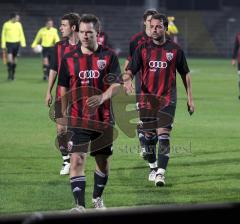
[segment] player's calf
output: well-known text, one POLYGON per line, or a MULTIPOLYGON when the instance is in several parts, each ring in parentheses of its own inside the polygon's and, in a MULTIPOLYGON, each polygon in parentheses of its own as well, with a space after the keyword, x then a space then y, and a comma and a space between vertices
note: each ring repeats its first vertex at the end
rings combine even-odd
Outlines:
POLYGON ((164 186, 165 184, 165 172, 168 164, 170 153, 170 137, 168 133, 163 133, 158 136, 159 141, 158 158, 158 169, 156 174, 155 185, 158 186, 164 186))

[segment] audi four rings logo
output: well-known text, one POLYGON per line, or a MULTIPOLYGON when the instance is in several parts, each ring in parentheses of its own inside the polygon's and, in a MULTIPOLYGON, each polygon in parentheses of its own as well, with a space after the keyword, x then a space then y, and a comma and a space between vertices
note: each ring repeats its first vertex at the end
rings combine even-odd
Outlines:
POLYGON ((152 68, 167 68, 167 62, 161 61, 149 61, 149 67, 152 68))
POLYGON ((80 71, 79 74, 79 78, 82 79, 94 79, 99 78, 100 74, 98 70, 83 70, 85 71, 80 71))

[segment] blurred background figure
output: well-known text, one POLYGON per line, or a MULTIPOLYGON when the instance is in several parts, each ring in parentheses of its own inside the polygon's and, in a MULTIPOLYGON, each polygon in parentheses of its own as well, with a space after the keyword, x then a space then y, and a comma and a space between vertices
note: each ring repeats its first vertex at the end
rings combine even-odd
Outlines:
POLYGON ((20 22, 20 16, 19 14, 15 12, 10 14, 10 20, 6 21, 3 25, 1 39, 1 44, 3 56, 3 60, 4 64, 7 64, 8 76, 8 80, 14 80, 15 78, 16 63, 17 64, 16 58, 18 54, 20 45, 22 46, 20 47, 26 47, 26 43, 22 25, 20 22))
POLYGON ((168 19, 168 29, 167 33, 175 43, 178 43, 178 34, 179 32, 177 27, 174 22, 175 21, 175 17, 173 16, 169 16, 168 19))
POLYGON ((239 77, 238 82, 239 94, 238 98, 240 101, 240 33, 239 31, 236 35, 235 39, 234 46, 232 53, 232 65, 235 66, 236 64, 236 58, 237 60, 237 67, 238 79, 239 77))
POLYGON ((50 61, 53 53, 54 45, 60 40, 57 29, 54 26, 54 24, 53 19, 49 18, 48 18, 46 22, 46 23, 45 27, 40 28, 31 46, 33 49, 34 50, 37 46, 39 43, 42 47, 42 54, 43 74, 43 80, 48 80, 49 73, 50 67, 50 61))
POLYGON ((111 44, 109 43, 109 39, 107 34, 105 34, 107 33, 101 30, 98 34, 97 39, 98 44, 104 46, 102 47, 107 47, 111 48, 111 44))

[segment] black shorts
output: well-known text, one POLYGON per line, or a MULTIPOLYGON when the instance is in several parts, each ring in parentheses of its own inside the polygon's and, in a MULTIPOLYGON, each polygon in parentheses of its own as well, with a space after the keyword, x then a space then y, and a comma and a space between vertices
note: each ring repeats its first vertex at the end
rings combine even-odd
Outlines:
POLYGON ((20 43, 18 42, 14 43, 6 42, 7 53, 10 54, 12 54, 15 58, 18 54, 19 48, 20 47, 20 43))
POLYGON ((98 154, 107 155, 112 155, 113 129, 111 126, 109 129, 103 131, 102 133, 91 130, 84 129, 78 128, 69 128, 68 131, 69 136, 68 146, 68 150, 70 153, 73 152, 82 152, 87 153, 89 150, 91 156, 94 156, 98 154))
POLYGON ((240 71, 240 63, 238 61, 238 71, 240 71))
POLYGON ((49 58, 49 61, 53 55, 54 48, 52 47, 43 47, 42 52, 42 57, 45 58, 49 58))
POLYGON ((144 131, 152 131, 158 128, 166 128, 171 130, 175 115, 176 105, 169 105, 159 110, 161 111, 148 110, 140 108, 140 111, 139 111, 142 129, 144 131))

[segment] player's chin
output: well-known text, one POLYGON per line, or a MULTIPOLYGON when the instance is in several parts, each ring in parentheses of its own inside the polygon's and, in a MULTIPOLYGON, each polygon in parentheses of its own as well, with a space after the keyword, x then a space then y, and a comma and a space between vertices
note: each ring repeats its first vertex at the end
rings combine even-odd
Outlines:
POLYGON ((90 45, 88 42, 82 42, 82 46, 88 48, 90 45))

